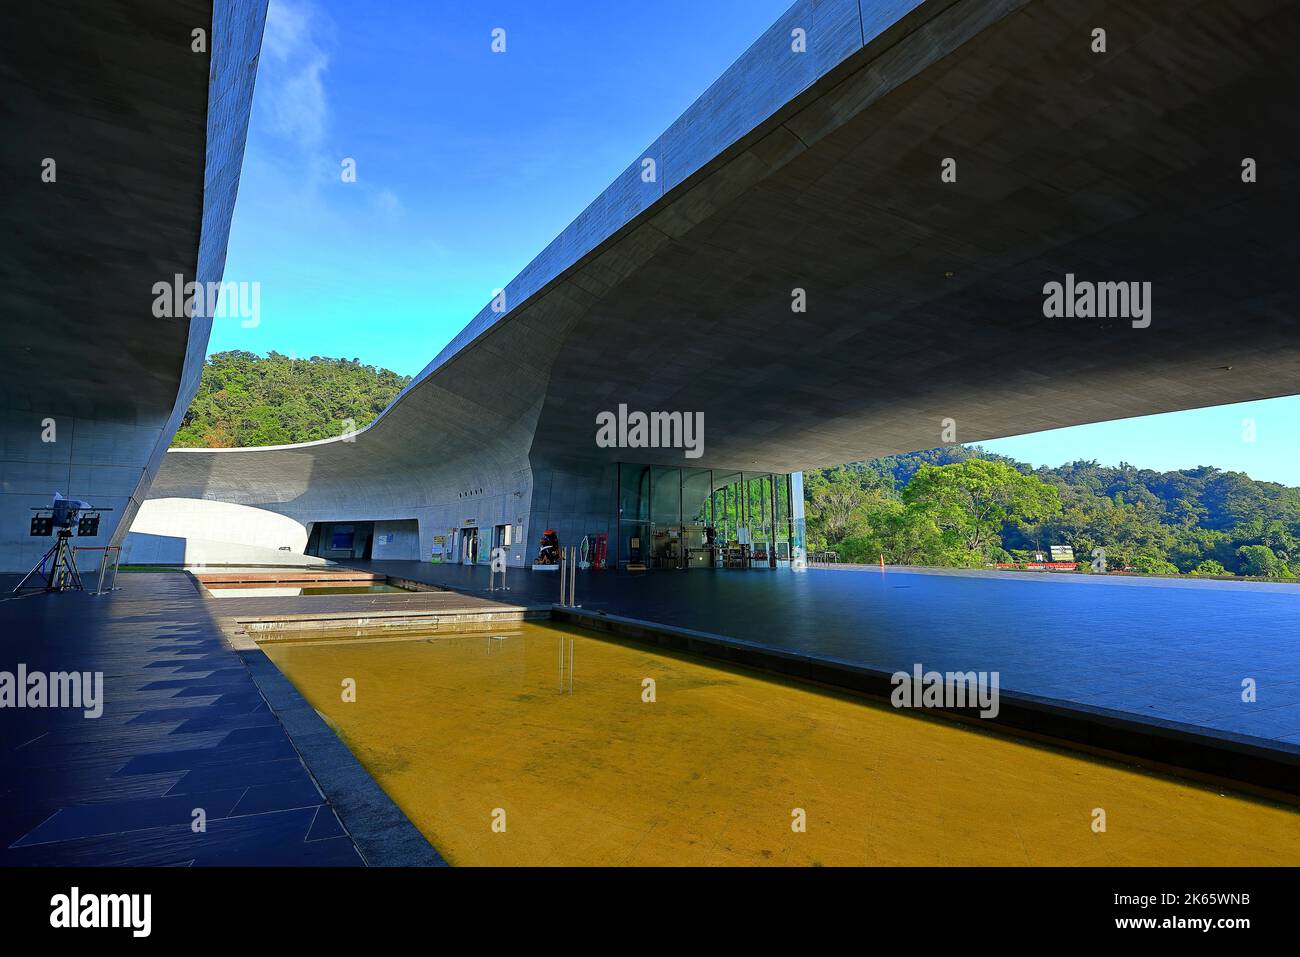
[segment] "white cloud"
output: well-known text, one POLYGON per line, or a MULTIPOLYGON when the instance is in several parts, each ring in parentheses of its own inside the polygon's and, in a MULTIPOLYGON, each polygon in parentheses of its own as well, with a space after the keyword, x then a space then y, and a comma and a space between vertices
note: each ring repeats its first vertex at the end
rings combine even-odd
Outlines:
POLYGON ((262 116, 270 132, 289 141, 309 155, 323 146, 327 130, 329 113, 323 77, 329 64, 325 37, 332 33, 332 24, 324 14, 311 4, 294 0, 271 0, 268 10, 260 63, 257 95, 261 99, 262 116))

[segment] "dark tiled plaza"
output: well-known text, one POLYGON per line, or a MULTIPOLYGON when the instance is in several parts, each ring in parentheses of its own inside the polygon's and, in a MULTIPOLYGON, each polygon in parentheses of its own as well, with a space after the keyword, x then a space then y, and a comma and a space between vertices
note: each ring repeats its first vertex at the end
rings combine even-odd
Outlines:
POLYGON ((364 859, 304 763, 241 655, 224 643, 209 608, 183 574, 123 574, 120 591, 102 598, 80 593, 7 598, 17 576, 4 576, 0 623, 5 645, 0 670, 103 672, 103 713, 92 719, 71 708, 6 708, 0 716, 0 744, 5 772, 0 800, 0 861, 6 864, 295 865, 361 865, 364 859), (194 829, 196 808, 206 816, 206 830, 194 829))

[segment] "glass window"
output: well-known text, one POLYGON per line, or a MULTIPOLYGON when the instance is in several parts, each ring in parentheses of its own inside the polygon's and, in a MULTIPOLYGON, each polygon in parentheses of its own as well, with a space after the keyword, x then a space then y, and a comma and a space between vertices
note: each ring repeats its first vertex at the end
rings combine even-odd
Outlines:
POLYGON ((688 470, 682 471, 682 508, 684 522, 706 525, 712 522, 711 495, 712 490, 710 469, 688 470))
POLYGON ((743 523, 743 510, 740 493, 741 485, 741 473, 714 471, 712 483, 715 490, 713 500, 714 516, 718 542, 736 541, 738 531, 743 523))
POLYGON ((748 513, 747 517, 751 542, 758 543, 770 543, 772 528, 772 483, 770 475, 754 475, 746 473, 745 484, 748 501, 748 513))
POLYGON ((681 498, 681 473, 679 468, 656 467, 652 469, 651 520, 657 527, 677 526, 681 524, 682 505, 681 498))
POLYGON ((651 519, 651 565, 655 568, 676 568, 681 566, 683 554, 681 544, 681 474, 678 468, 655 467, 652 471, 651 519))
POLYGON ((650 491, 651 469, 647 466, 640 466, 628 464, 620 465, 619 518, 624 521, 650 521, 650 491))
POLYGON ((774 475, 775 493, 775 541, 780 542, 788 542, 790 531, 790 484, 788 475, 774 475))
POLYGON ((648 564, 651 542, 650 523, 651 468, 622 462, 618 467, 619 479, 619 492, 618 497, 619 517, 616 560, 621 565, 631 563, 648 564))

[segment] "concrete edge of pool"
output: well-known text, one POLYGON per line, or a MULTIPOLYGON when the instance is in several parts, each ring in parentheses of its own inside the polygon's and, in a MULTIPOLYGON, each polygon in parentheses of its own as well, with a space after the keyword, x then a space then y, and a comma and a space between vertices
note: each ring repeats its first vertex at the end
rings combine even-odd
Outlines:
POLYGON ((305 766, 334 809, 368 866, 390 867, 415 866, 448 866, 444 859, 370 775, 336 733, 259 648, 236 650, 305 766))
MULTIPOLYGON (((250 637, 246 627, 255 623, 264 625, 264 640, 272 640, 284 628, 325 633, 330 626, 347 621, 352 629, 379 629, 381 637, 391 637, 385 628, 424 627, 441 615, 459 621, 483 616, 518 620, 527 609, 502 609, 487 614, 471 606, 453 609, 452 615, 441 609, 434 611, 368 609, 364 614, 356 611, 278 615, 236 614, 217 619, 223 637, 240 658, 313 779, 332 806, 368 866, 395 867, 448 866, 446 862, 356 758, 344 742, 250 637)), ((196 573, 187 569, 186 574, 199 594, 207 600, 216 600, 208 587, 210 581, 269 584, 327 581, 388 581, 387 577, 347 570, 331 575, 265 570, 237 573, 196 573)), ((444 591, 422 583, 411 582, 411 591, 427 593, 444 591)), ((280 598, 268 596, 247 601, 283 603, 280 598)))

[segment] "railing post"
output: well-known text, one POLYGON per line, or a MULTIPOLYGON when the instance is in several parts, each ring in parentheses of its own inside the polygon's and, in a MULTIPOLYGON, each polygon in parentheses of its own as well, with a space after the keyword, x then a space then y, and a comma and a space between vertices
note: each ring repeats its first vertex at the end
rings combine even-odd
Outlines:
POLYGON ((106 568, 109 556, 109 550, 105 549, 102 554, 100 563, 95 596, 99 596, 104 594, 104 581, 106 568))

